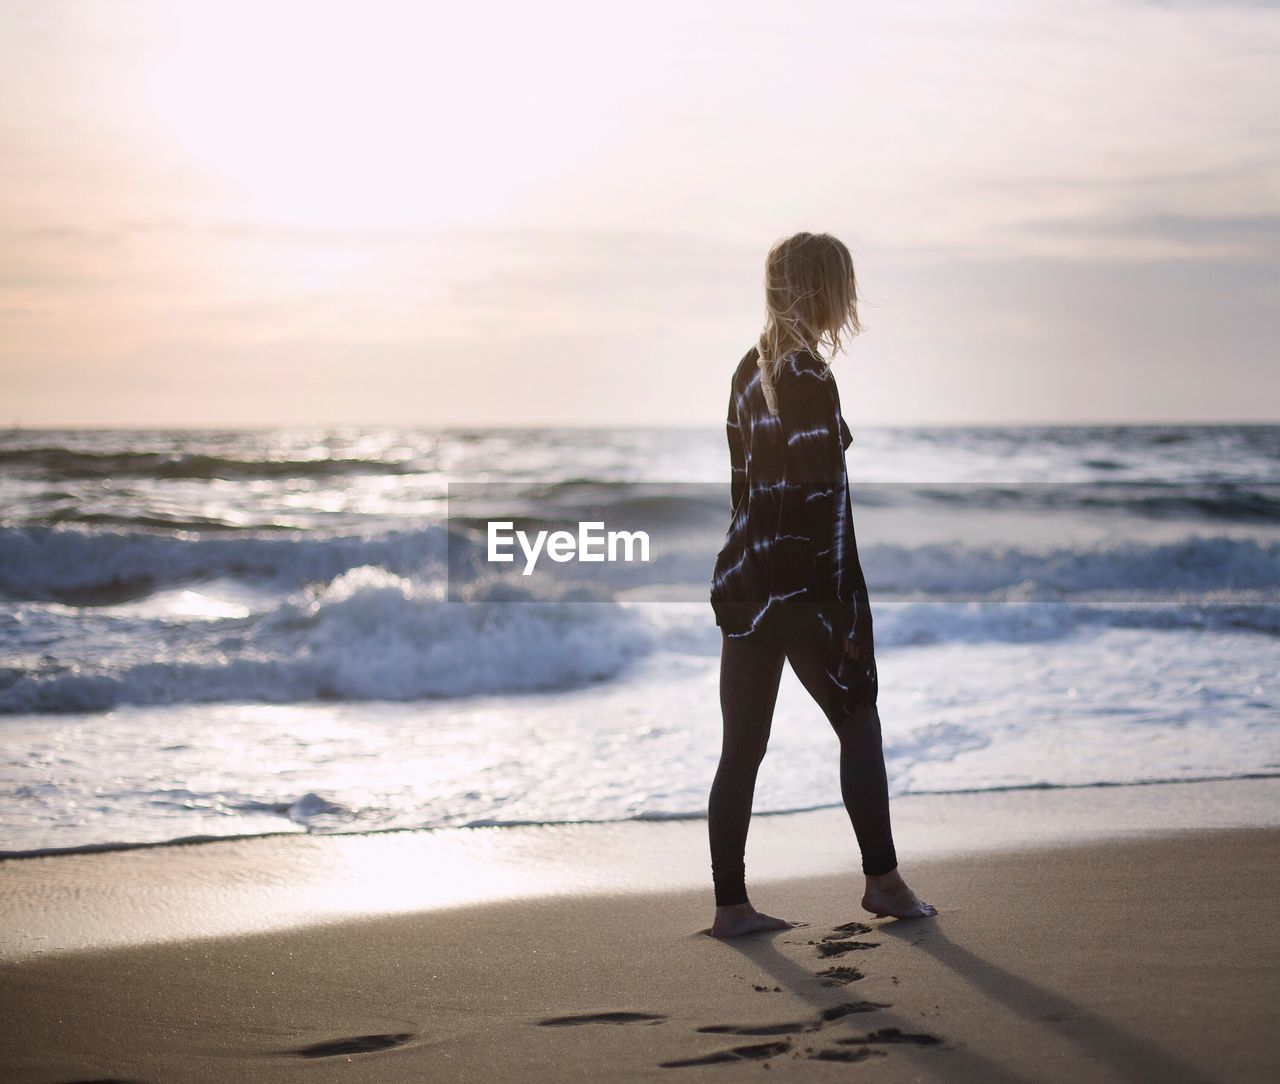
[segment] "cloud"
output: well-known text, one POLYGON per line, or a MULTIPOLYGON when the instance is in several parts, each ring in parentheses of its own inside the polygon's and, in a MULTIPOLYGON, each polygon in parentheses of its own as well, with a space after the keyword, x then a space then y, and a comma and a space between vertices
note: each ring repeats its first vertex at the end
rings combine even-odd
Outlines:
POLYGON ((1025 218, 1002 228, 1013 232, 1059 240, 1074 239, 1081 250, 1102 259, 1118 255, 1195 258, 1210 260, 1226 258, 1260 261, 1280 261, 1280 213, 1207 214, 1199 215, 1168 212, 1114 213, 1089 216, 1025 218))
POLYGON ((1046 174, 1003 177, 995 176, 975 178, 965 186, 983 190, 1041 193, 1050 190, 1111 193, 1127 198, 1136 195, 1143 199, 1157 193, 1164 194, 1192 189, 1211 190, 1220 185, 1235 185, 1244 181, 1255 182, 1264 190, 1274 165, 1269 159, 1235 161, 1221 166, 1132 172, 1125 174, 1101 174, 1095 171, 1087 174, 1046 174))
POLYGON ((1234 7, 1280 10, 1280 0, 1131 0, 1131 2, 1146 6, 1210 10, 1234 7))

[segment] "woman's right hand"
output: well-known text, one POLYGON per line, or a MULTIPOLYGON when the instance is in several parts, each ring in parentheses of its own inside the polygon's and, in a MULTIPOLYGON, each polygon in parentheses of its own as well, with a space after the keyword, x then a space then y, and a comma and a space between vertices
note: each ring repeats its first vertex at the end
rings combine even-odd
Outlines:
POLYGON ((874 648, 869 622, 863 622, 855 629, 853 637, 846 637, 843 642, 844 653, 854 660, 872 659, 874 648))

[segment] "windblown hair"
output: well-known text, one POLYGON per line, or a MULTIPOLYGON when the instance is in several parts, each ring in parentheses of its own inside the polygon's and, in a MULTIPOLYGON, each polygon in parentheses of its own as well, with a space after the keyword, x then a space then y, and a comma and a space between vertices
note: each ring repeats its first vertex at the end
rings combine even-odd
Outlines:
POLYGON ((852 259, 846 245, 830 234, 801 232, 775 242, 766 256, 764 289, 766 322, 758 341, 761 384, 769 411, 778 414, 776 383, 784 361, 797 351, 808 349, 815 352, 824 335, 831 346, 830 356, 822 359, 829 365, 841 347, 841 331, 853 336, 863 331, 857 313, 857 285, 852 259))

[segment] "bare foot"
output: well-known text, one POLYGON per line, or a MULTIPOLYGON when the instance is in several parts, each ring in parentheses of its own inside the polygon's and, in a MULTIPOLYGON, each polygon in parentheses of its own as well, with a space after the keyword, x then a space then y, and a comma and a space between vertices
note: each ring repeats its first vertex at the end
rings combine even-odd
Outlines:
POLYGON ((897 869, 882 875, 867 875, 866 888, 861 904, 863 908, 878 917, 892 916, 903 919, 929 917, 937 915, 937 909, 932 905, 919 899, 903 880, 897 869))
POLYGON ((759 912, 749 903, 717 907, 714 922, 709 932, 711 936, 722 938, 734 937, 758 931, 790 929, 794 923, 759 912))

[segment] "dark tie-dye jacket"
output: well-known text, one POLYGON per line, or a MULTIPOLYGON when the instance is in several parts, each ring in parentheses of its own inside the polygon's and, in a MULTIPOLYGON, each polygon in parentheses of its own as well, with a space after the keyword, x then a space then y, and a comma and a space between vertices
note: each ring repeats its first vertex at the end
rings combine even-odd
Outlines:
POLYGON ((872 622, 867 590, 857 553, 844 456, 852 437, 842 417, 837 385, 824 360, 806 350, 786 357, 775 385, 779 414, 769 413, 761 385, 756 346, 741 359, 733 378, 726 426, 732 467, 731 491, 732 519, 714 568, 710 597, 717 624, 730 636, 747 636, 778 603, 792 599, 813 602, 835 645, 846 636, 869 649, 872 645, 872 622))

